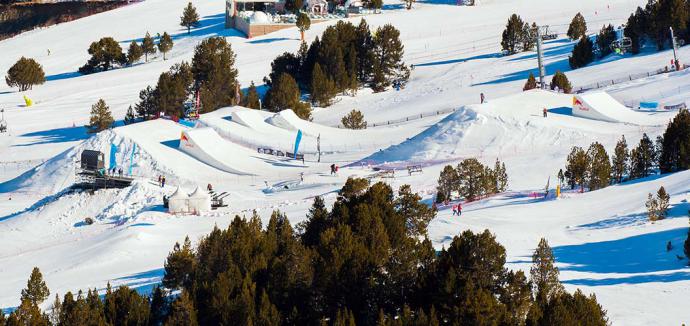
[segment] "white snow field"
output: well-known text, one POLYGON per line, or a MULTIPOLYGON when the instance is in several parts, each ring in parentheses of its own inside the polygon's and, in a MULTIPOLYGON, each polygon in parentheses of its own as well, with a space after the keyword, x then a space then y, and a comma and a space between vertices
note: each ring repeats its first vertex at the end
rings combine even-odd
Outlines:
MULTIPOLYGON (((194 129, 164 118, 130 125, 92 135, 85 133, 91 106, 102 97, 119 121, 143 88, 155 84, 160 73, 182 61, 191 61, 195 45, 207 36, 226 36, 237 56, 236 65, 243 88, 253 81, 259 86, 276 55, 299 48, 299 32, 293 28, 248 40, 237 32, 224 29, 224 0, 193 0, 203 20, 189 35, 178 25, 180 13, 189 0, 146 0, 116 10, 22 34, 0 42, 0 71, 5 71, 21 56, 32 57, 44 66, 48 82, 24 93, 0 84, 0 108, 4 108, 10 131, 0 138, 0 309, 18 306, 20 291, 34 266, 39 266, 52 293, 125 284, 145 292, 162 279, 164 259, 175 243, 188 235, 195 242, 215 226, 225 227, 236 214, 247 215, 255 208, 265 221, 274 209, 285 211, 293 224, 302 221, 315 196, 321 195, 331 204, 348 176, 373 177, 372 166, 403 170, 409 165, 423 165, 423 174, 396 173, 396 178, 383 180, 395 188, 408 183, 431 204, 440 169, 470 156, 490 165, 498 158, 507 164, 510 191, 466 206, 462 217, 455 217, 443 206, 428 230, 435 247, 440 249, 461 231, 490 229, 507 249, 510 268, 528 270, 531 252, 542 236, 553 246, 565 287, 596 294, 614 325, 678 325, 690 322, 686 301, 690 290, 690 271, 685 260, 678 260, 687 228, 690 191, 690 171, 654 177, 583 194, 568 192, 558 200, 533 199, 529 194, 556 184, 556 176, 572 147, 599 142, 611 153, 617 140, 624 134, 629 145, 636 144, 645 132, 653 139, 664 132, 665 124, 677 111, 634 110, 643 100, 669 105, 685 102, 690 98, 690 72, 682 71, 620 83, 580 97, 602 116, 582 117, 573 112, 573 96, 538 90, 521 92, 528 73, 537 71, 534 51, 505 57, 500 54, 500 34, 512 12, 561 34, 559 39, 544 43, 546 72, 565 71, 575 87, 653 71, 667 66, 673 54, 648 50, 637 56, 612 56, 572 72, 566 63, 573 44, 562 36, 576 12, 583 13, 593 34, 604 24, 621 24, 645 0, 575 1, 531 0, 483 0, 477 7, 460 7, 434 1, 419 1, 413 10, 404 10, 401 2, 387 0, 382 14, 365 17, 373 29, 389 22, 401 30, 406 62, 415 66, 406 88, 377 93, 362 88, 356 97, 341 96, 331 108, 315 108, 312 123, 297 119, 291 111, 272 113, 236 107, 224 108, 202 116, 194 129), (85 76, 75 73, 87 60, 89 43, 110 35, 126 48, 130 40, 140 40, 146 32, 172 34, 175 44, 165 61, 158 53, 146 63, 85 76), (108 152, 112 143, 117 146, 116 164, 131 169, 136 178, 132 187, 89 194, 65 190, 75 181, 75 167, 83 148, 108 152), (216 190, 230 193, 229 207, 198 216, 170 215, 162 207, 162 196, 172 194, 179 185, 188 191, 211 183, 216 190), (652 224, 645 219, 645 197, 663 185, 672 196, 669 218, 652 224), (292 152, 297 130, 304 132, 300 152, 306 154, 304 162, 257 152, 257 147, 292 152), (358 131, 338 129, 341 118, 353 109, 362 111, 371 128, 358 131), (163 189, 154 180, 161 174, 169 180, 163 189), (331 163, 342 167, 337 175, 328 174, 331 163), (24 107, 24 94, 34 100, 35 106, 24 107), (86 216, 95 219, 94 225, 84 225, 86 216), (489 100, 478 105, 480 92, 489 100), (666 242, 671 240, 674 249, 667 253, 666 242), (322 155, 316 155, 319 135, 322 155)), ((329 23, 314 24, 306 34, 308 41, 321 34, 329 23)), ((677 51, 682 63, 690 56, 690 46, 677 51)))

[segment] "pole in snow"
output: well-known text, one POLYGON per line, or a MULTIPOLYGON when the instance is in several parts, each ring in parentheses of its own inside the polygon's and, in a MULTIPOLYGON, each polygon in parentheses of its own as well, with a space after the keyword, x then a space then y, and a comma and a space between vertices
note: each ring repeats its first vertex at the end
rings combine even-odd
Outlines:
POLYGON ((676 37, 675 39, 673 28, 671 27, 669 27, 671 35, 672 46, 674 59, 674 64, 677 72, 678 71, 680 70, 680 64, 679 64, 676 52, 677 46, 676 37))
POLYGON ((543 57, 542 44, 541 33, 540 31, 541 27, 537 25, 536 32, 536 44, 537 50, 538 66, 539 72, 540 88, 542 89, 546 89, 545 85, 544 76, 545 75, 543 63, 543 57))

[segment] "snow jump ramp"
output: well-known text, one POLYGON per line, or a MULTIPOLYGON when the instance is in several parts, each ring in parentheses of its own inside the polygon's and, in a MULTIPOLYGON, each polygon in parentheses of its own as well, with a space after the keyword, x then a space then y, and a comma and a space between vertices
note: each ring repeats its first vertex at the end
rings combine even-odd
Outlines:
POLYGON ((265 170, 267 167, 265 163, 260 160, 253 157, 253 153, 238 145, 224 139, 212 128, 207 127, 187 130, 182 131, 180 139, 179 149, 200 161, 216 168, 220 170, 235 174, 244 175, 256 175, 255 171, 265 170))
POLYGON ((602 91, 573 96, 573 105, 572 112, 573 116, 595 120, 618 123, 627 123, 639 125, 648 125, 653 123, 648 116, 642 113, 636 112, 621 104, 607 93, 602 91))

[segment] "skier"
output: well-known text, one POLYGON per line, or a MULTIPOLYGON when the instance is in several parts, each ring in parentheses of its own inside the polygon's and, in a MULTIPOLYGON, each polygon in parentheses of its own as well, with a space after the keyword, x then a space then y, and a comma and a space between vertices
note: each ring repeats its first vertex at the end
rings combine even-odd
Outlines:
POLYGON ((480 97, 481 103, 482 105, 485 101, 485 97, 484 93, 480 93, 480 97))
POLYGON ((459 205, 453 205, 452 208, 452 216, 455 216, 457 212, 458 206, 459 205))
POLYGON ((543 108, 543 117, 546 118, 547 116, 547 109, 545 108, 543 108))

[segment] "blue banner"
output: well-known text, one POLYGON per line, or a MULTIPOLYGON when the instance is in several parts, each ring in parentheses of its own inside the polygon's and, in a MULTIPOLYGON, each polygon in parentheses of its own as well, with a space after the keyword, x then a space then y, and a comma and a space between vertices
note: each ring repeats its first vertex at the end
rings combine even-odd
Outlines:
POLYGON ((136 150, 136 142, 135 144, 134 142, 133 147, 130 157, 130 163, 128 171, 128 175, 130 175, 131 177, 132 174, 134 154, 136 150))
POLYGON ((116 154, 118 150, 118 147, 113 143, 111 143, 110 152, 110 169, 112 169, 116 167, 117 166, 116 159, 116 154))
POLYGON ((299 147, 302 137, 302 131, 300 130, 298 130, 295 142, 294 149, 294 156, 296 159, 298 151, 299 147))

